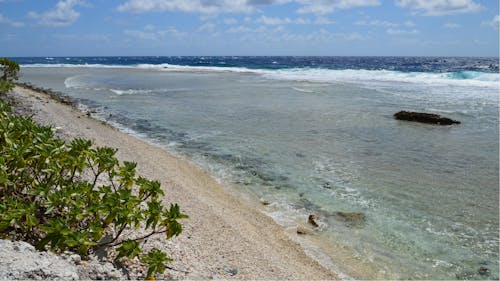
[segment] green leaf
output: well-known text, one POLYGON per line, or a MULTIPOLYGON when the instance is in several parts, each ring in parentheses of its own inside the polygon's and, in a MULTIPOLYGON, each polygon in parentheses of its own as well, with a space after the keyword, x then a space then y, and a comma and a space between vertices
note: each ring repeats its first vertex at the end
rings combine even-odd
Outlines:
POLYGON ((166 268, 165 266, 165 262, 171 262, 174 260, 170 258, 165 254, 165 253, 155 248, 148 252, 147 255, 143 256, 140 260, 148 265, 147 279, 148 278, 152 277, 153 274, 160 274, 164 272, 166 268))
POLYGON ((188 216, 180 212, 180 207, 176 204, 171 204, 169 210, 164 212, 163 215, 164 219, 163 219, 161 224, 166 227, 166 238, 170 238, 174 236, 178 236, 182 231, 182 225, 176 221, 180 219, 188 218, 188 216))
POLYGON ((150 197, 154 199, 155 199, 159 196, 164 194, 163 190, 161 189, 161 185, 159 181, 152 181, 142 177, 139 177, 136 181, 136 183, 139 187, 139 197, 143 199, 150 197))
POLYGON ((116 261, 123 257, 126 257, 131 259, 135 257, 139 254, 140 254, 142 250, 141 250, 139 242, 132 240, 124 240, 121 246, 117 248, 118 254, 114 261, 116 261))
POLYGON ((162 211, 162 207, 160 202, 154 200, 149 202, 148 203, 148 208, 145 212, 147 216, 146 223, 146 229, 150 228, 148 227, 156 228, 157 225, 161 218, 162 211))

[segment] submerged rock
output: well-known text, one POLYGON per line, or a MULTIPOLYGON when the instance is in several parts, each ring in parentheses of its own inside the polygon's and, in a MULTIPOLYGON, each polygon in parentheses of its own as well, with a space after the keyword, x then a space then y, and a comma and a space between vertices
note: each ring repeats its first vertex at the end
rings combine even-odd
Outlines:
POLYGON ((353 212, 336 212, 335 214, 337 218, 338 218, 349 225, 350 226, 360 226, 364 224, 366 219, 366 217, 363 213, 353 212))
POLYGON ((317 221, 319 218, 319 216, 315 214, 310 214, 308 218, 308 222, 315 227, 319 227, 319 223, 318 225, 317 221))
POLYGON ((429 124, 446 125, 459 124, 462 122, 439 116, 438 114, 423 113, 417 112, 400 111, 400 112, 394 114, 394 117, 398 120, 410 121, 424 123, 429 124))
POLYGON ((488 268, 484 267, 480 267, 478 271, 478 273, 482 276, 489 276, 490 274, 490 270, 488 268))

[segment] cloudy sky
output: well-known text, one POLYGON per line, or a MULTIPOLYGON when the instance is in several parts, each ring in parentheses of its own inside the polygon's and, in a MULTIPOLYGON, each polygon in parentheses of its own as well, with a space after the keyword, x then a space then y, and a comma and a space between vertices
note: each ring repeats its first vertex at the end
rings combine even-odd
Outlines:
POLYGON ((85 56, 114 55, 372 55, 457 56, 499 56, 499 0, 493 0, 58 0, 0 0, 0 56, 85 56))

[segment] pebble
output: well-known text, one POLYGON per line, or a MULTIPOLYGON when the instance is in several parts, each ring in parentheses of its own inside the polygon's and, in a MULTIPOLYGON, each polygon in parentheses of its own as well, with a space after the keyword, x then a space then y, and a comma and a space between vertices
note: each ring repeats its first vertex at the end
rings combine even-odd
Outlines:
POLYGON ((270 202, 266 200, 262 199, 261 198, 260 203, 265 206, 271 205, 270 204, 270 202))
POLYGON ((81 256, 77 254, 74 254, 70 256, 70 260, 74 263, 78 265, 81 264, 82 258, 81 260, 81 256))

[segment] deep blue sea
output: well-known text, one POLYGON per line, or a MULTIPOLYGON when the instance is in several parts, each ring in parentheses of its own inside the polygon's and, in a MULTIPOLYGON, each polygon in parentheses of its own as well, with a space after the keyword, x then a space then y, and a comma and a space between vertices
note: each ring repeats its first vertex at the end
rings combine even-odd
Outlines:
POLYGON ((139 66, 148 64, 167 67, 170 65, 175 66, 208 67, 259 69, 267 69, 274 70, 300 68, 304 69, 357 70, 382 70, 407 72, 456 73, 456 78, 474 78, 460 72, 473 71, 491 73, 499 73, 499 67, 498 58, 445 57, 271 57, 259 56, 255 57, 241 56, 213 56, 165 57, 160 56, 150 57, 142 57, 33 57, 11 58, 23 65, 39 65, 72 66, 77 65, 96 66, 100 65, 113 66, 139 66))
POLYGON ((281 225, 313 257, 344 276, 360 279, 499 279, 499 111, 500 76, 498 58, 410 57, 194 57, 74 57, 12 58, 22 65, 21 80, 38 86, 52 89, 74 98, 84 110, 96 112, 95 116, 126 132, 158 145, 199 165, 237 194, 245 194, 250 200, 271 202, 261 210, 281 225), (458 126, 435 126, 394 120, 393 114, 401 110, 420 111, 439 114, 462 122, 458 126), (317 235, 307 237, 297 236, 293 230, 299 225, 307 225, 307 216, 312 213, 320 215, 320 226, 317 235), (354 223, 345 221, 339 212, 364 213, 365 220, 354 223))

